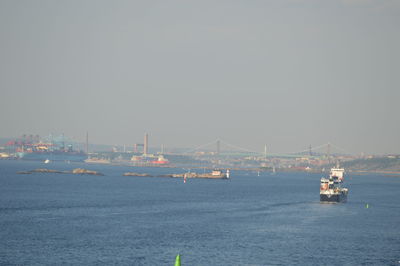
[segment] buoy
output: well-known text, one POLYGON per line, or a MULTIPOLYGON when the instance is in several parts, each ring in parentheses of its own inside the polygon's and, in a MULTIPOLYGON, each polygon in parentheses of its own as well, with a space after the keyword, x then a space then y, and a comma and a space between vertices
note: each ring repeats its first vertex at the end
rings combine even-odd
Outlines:
POLYGON ((369 204, 365 204, 367 205, 364 207, 369 208, 369 204))
POLYGON ((180 256, 179 253, 176 257, 175 264, 175 266, 181 266, 180 256))

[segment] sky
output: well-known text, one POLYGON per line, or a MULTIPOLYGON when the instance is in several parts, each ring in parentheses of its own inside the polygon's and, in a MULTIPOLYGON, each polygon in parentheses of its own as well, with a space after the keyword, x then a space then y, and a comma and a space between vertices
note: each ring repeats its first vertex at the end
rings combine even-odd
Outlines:
POLYGON ((0 0, 0 137, 16 137, 25 134, 64 134, 78 141, 84 141, 88 131, 92 143, 117 145, 142 143, 144 133, 149 132, 150 146, 181 147, 195 147, 219 138, 235 145, 262 152, 266 143, 269 151, 275 153, 296 151, 330 142, 351 153, 358 154, 362 152, 375 154, 400 153, 400 0, 322 0, 162 1, 114 1, 0 0))

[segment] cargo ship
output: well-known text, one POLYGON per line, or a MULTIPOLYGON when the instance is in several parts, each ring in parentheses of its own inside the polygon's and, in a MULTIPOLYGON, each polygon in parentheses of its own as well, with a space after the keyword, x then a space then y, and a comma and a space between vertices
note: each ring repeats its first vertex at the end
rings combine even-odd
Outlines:
POLYGON ((132 164, 136 166, 164 166, 169 164, 169 160, 162 155, 144 154, 140 156, 133 155, 131 159, 132 164))
POLYGON ((341 186, 344 181, 344 169, 337 167, 330 170, 329 178, 321 178, 320 191, 320 203, 334 203, 345 202, 347 201, 348 189, 341 186))

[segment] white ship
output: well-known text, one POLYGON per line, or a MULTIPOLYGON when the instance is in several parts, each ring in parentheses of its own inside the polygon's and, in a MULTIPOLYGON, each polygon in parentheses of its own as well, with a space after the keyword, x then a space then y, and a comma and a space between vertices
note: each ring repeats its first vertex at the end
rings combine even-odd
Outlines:
POLYGON ((330 173, 329 178, 321 178, 320 195, 320 203, 330 203, 345 202, 347 201, 348 189, 341 186, 344 181, 344 169, 337 167, 331 169, 330 173))

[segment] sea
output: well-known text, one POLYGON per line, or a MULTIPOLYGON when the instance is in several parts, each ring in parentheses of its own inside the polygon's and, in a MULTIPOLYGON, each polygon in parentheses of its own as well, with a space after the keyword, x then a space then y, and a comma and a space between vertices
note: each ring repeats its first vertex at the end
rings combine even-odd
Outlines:
MULTIPOLYGON (((400 265, 400 176, 376 174, 347 174, 345 183, 349 189, 348 202, 339 204, 320 204, 319 199, 320 173, 278 173, 243 171, 232 171, 230 180, 188 179, 185 184, 181 178, 169 178, 122 176, 126 172, 148 173, 153 175, 181 173, 189 170, 180 168, 151 168, 57 162, 48 163, 7 160, 0 160, 0 265, 174 265, 176 255, 180 253, 182 265, 400 265), (41 173, 21 174, 16 172, 42 168, 61 170, 71 170, 78 167, 102 172, 104 176, 41 173)), ((192 169, 200 172, 204 169, 192 169)))

